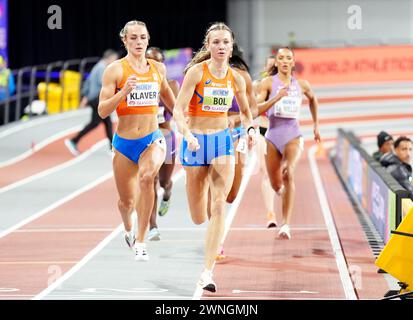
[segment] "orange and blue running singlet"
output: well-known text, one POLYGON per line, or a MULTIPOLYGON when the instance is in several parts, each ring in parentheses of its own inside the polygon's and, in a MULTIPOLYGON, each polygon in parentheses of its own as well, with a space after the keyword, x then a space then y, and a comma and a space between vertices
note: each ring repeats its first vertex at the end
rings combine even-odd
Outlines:
POLYGON ((123 77, 117 89, 117 91, 121 90, 130 76, 135 75, 137 79, 137 85, 127 97, 120 102, 116 110, 118 116, 141 114, 153 114, 157 115, 158 111, 161 82, 162 84, 162 79, 154 63, 151 59, 147 59, 150 67, 148 71, 144 74, 138 73, 132 68, 126 58, 122 58, 121 61, 123 72, 123 77))
POLYGON ((233 77, 232 69, 228 67, 228 71, 226 77, 222 79, 215 78, 211 73, 206 62, 203 62, 203 75, 201 81, 196 85, 195 90, 189 105, 188 116, 215 117, 227 117, 227 111, 232 107, 232 101, 234 97, 235 85, 233 77))
MULTIPOLYGON (((203 63, 203 75, 201 81, 197 84, 189 106, 188 116, 212 117, 216 118, 221 117, 226 117, 228 111, 231 107, 234 96, 234 90, 235 86, 231 67, 229 68, 226 77, 222 79, 218 79, 212 76, 209 70, 206 62, 203 63)), ((185 138, 183 138, 180 155, 180 160, 183 166, 190 166, 194 167, 203 166, 208 166, 212 163, 214 159, 225 156, 234 156, 234 150, 233 142, 229 128, 210 134, 200 134, 192 133, 198 141, 200 148, 196 151, 189 151, 188 144, 185 138)))
MULTIPOLYGON (((120 116, 128 115, 153 114, 156 119, 158 112, 160 90, 162 79, 153 62, 149 59, 147 60, 150 67, 148 73, 140 74, 134 71, 125 58, 121 60, 123 71, 123 77, 118 89, 118 92, 125 84, 127 79, 132 75, 136 75, 137 79, 137 83, 135 87, 128 95, 118 106, 116 110, 119 117, 120 116)), ((161 131, 158 129, 145 136, 137 139, 127 139, 122 137, 115 133, 112 143, 114 149, 115 149, 133 162, 138 163, 143 152, 151 145, 155 143, 159 145, 162 149, 166 149, 165 139, 161 131)))

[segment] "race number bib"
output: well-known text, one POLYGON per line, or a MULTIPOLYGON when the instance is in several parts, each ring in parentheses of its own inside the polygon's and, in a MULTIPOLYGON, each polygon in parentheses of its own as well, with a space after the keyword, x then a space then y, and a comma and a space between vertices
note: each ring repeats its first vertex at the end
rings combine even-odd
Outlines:
POLYGON ((234 95, 232 88, 217 88, 206 87, 204 90, 204 100, 202 108, 203 111, 212 112, 227 112, 231 108, 234 95))
POLYGON ((159 99, 159 86, 158 82, 146 82, 137 84, 135 88, 128 94, 127 99, 127 107, 135 107, 154 106, 158 105, 159 99))
POLYGON ((157 118, 158 116, 158 123, 161 124, 166 122, 164 115, 165 107, 161 106, 159 106, 158 111, 157 118))
POLYGON ((278 117, 285 118, 290 118, 295 119, 299 118, 300 111, 301 107, 301 103, 302 101, 301 97, 295 96, 285 96, 278 102, 274 105, 274 115, 278 117))
POLYGON ((238 144, 236 150, 238 152, 246 154, 247 153, 247 149, 248 147, 247 142, 245 138, 240 138, 238 142, 238 144))

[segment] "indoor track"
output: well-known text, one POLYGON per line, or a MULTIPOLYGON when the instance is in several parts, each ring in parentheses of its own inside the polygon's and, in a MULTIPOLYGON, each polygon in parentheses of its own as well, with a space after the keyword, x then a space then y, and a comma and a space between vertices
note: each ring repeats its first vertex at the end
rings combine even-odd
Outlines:
MULTIPOLYGON (((323 149, 313 144, 311 115, 306 104, 303 108, 301 123, 306 144, 304 152, 296 172, 296 198, 292 224, 292 239, 288 241, 277 240, 278 229, 266 229, 266 214, 261 198, 260 185, 263 173, 259 169, 258 159, 253 150, 250 154, 239 196, 233 204, 228 206, 224 247, 226 258, 215 265, 214 274, 219 289, 215 294, 206 293, 196 287, 203 265, 204 238, 206 225, 196 226, 191 221, 186 199, 184 174, 181 166, 176 166, 171 208, 165 217, 158 218, 162 241, 148 242, 149 262, 135 262, 133 253, 124 245, 122 221, 117 210, 117 194, 112 174, 111 157, 103 128, 99 127, 80 142, 81 155, 74 159, 62 142, 88 122, 89 110, 83 110, 16 123, 0 127, 0 299, 292 299, 380 299, 389 289, 389 284, 374 265, 374 256, 352 205, 328 157, 329 151, 334 145, 338 127, 353 130, 370 152, 375 151, 375 135, 383 129, 396 136, 403 134, 412 135, 413 97, 412 83, 389 84, 314 88, 320 102, 319 115, 323 149)), ((278 221, 282 220, 278 198, 276 204, 278 221)))

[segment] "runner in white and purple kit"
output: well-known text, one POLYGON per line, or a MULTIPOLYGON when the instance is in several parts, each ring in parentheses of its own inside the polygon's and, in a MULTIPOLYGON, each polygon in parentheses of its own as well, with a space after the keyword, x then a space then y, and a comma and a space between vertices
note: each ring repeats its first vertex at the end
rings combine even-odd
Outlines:
MULTIPOLYGON (((158 121, 159 127, 165 137, 167 148, 165 160, 159 171, 158 175, 155 181, 155 198, 153 210, 151 216, 148 236, 148 240, 153 241, 157 241, 162 238, 158 229, 157 220, 157 210, 159 215, 160 216, 164 216, 169 210, 171 193, 173 183, 171 179, 175 165, 176 147, 176 137, 171 125, 172 114, 169 111, 160 100, 158 112, 158 121), (157 184, 158 180, 160 185, 164 190, 163 196, 159 208, 157 206, 157 184)), ((164 62, 164 55, 161 49, 156 47, 147 48, 146 57, 162 63, 164 62)), ((179 83, 175 80, 168 80, 168 83, 176 98, 179 91, 179 83)))
POLYGON ((302 93, 308 98, 312 117, 314 125, 314 139, 317 143, 321 141, 318 127, 318 119, 317 115, 318 103, 317 99, 312 90, 309 83, 305 80, 299 80, 292 76, 295 62, 292 50, 288 48, 280 48, 277 53, 274 66, 270 72, 270 76, 264 79, 261 84, 261 88, 259 96, 257 100, 260 102, 263 96, 269 96, 269 100, 264 103, 258 105, 259 113, 267 111, 269 119, 269 127, 265 136, 267 143, 266 165, 271 184, 276 193, 282 196, 282 202, 283 224, 279 231, 279 237, 282 239, 291 239, 289 224, 290 224, 294 201, 295 192, 294 175, 295 168, 303 151, 304 142, 299 125, 299 117, 302 101, 302 93))

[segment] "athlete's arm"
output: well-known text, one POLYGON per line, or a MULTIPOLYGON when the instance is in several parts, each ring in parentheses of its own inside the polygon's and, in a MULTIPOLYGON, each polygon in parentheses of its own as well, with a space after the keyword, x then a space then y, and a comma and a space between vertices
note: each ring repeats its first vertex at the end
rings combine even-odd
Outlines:
POLYGON ((314 125, 314 139, 317 143, 321 141, 320 133, 319 133, 318 112, 318 101, 308 81, 304 80, 297 80, 300 85, 304 94, 308 99, 309 101, 309 105, 314 125))
MULTIPOLYGON (((237 71, 243 78, 245 82, 246 88, 246 93, 248 101, 249 108, 251 112, 252 116, 258 112, 257 107, 257 103, 255 99, 255 95, 253 89, 252 80, 248 72, 247 72, 243 70, 237 70, 237 71)), ((241 120, 240 115, 234 115, 229 117, 233 120, 234 127, 238 127, 241 123, 241 120)))
POLYGON ((174 93, 168 83, 166 75, 166 69, 165 64, 154 61, 156 67, 162 78, 162 81, 160 91, 160 97, 162 101, 163 101, 165 105, 170 111, 171 112, 173 112, 174 107, 175 103, 175 97, 174 93))
MULTIPOLYGON (((258 104, 258 110, 257 114, 254 114, 254 118, 255 118, 264 113, 269 109, 283 97, 288 95, 286 87, 279 91, 277 95, 270 99, 266 101, 259 103, 258 104)), ((261 81, 261 86, 260 84, 261 89, 260 92, 259 97, 256 101, 261 101, 261 100, 264 96, 264 99, 269 95, 271 94, 272 86, 272 77, 267 77, 261 81)))
POLYGON ((234 78, 236 87, 237 89, 235 93, 235 97, 239 106, 240 112, 240 119, 243 126, 247 129, 253 124, 251 111, 248 104, 248 100, 246 92, 246 83, 244 79, 245 78, 241 76, 239 72, 234 70, 233 73, 234 78))
POLYGON ((272 77, 266 77, 266 78, 259 80, 255 81, 256 99, 257 103, 261 103, 265 101, 267 97, 271 94, 271 91, 272 77))
POLYGON ((133 89, 136 84, 136 77, 134 76, 129 77, 124 86, 120 91, 115 94, 116 89, 118 81, 122 78, 122 69, 120 64, 115 62, 109 65, 105 70, 102 79, 102 86, 99 99, 98 112, 100 117, 104 119, 112 113, 116 109, 118 105, 133 89))
POLYGON ((169 82, 168 83, 175 97, 177 97, 179 92, 180 86, 179 82, 176 80, 171 79, 167 81, 169 82))
POLYGON ((185 112, 188 107, 196 86, 202 78, 202 70, 200 65, 195 65, 188 70, 184 78, 183 83, 178 95, 173 113, 173 116, 178 128, 179 132, 187 139, 194 136, 191 133, 185 120, 185 112))

